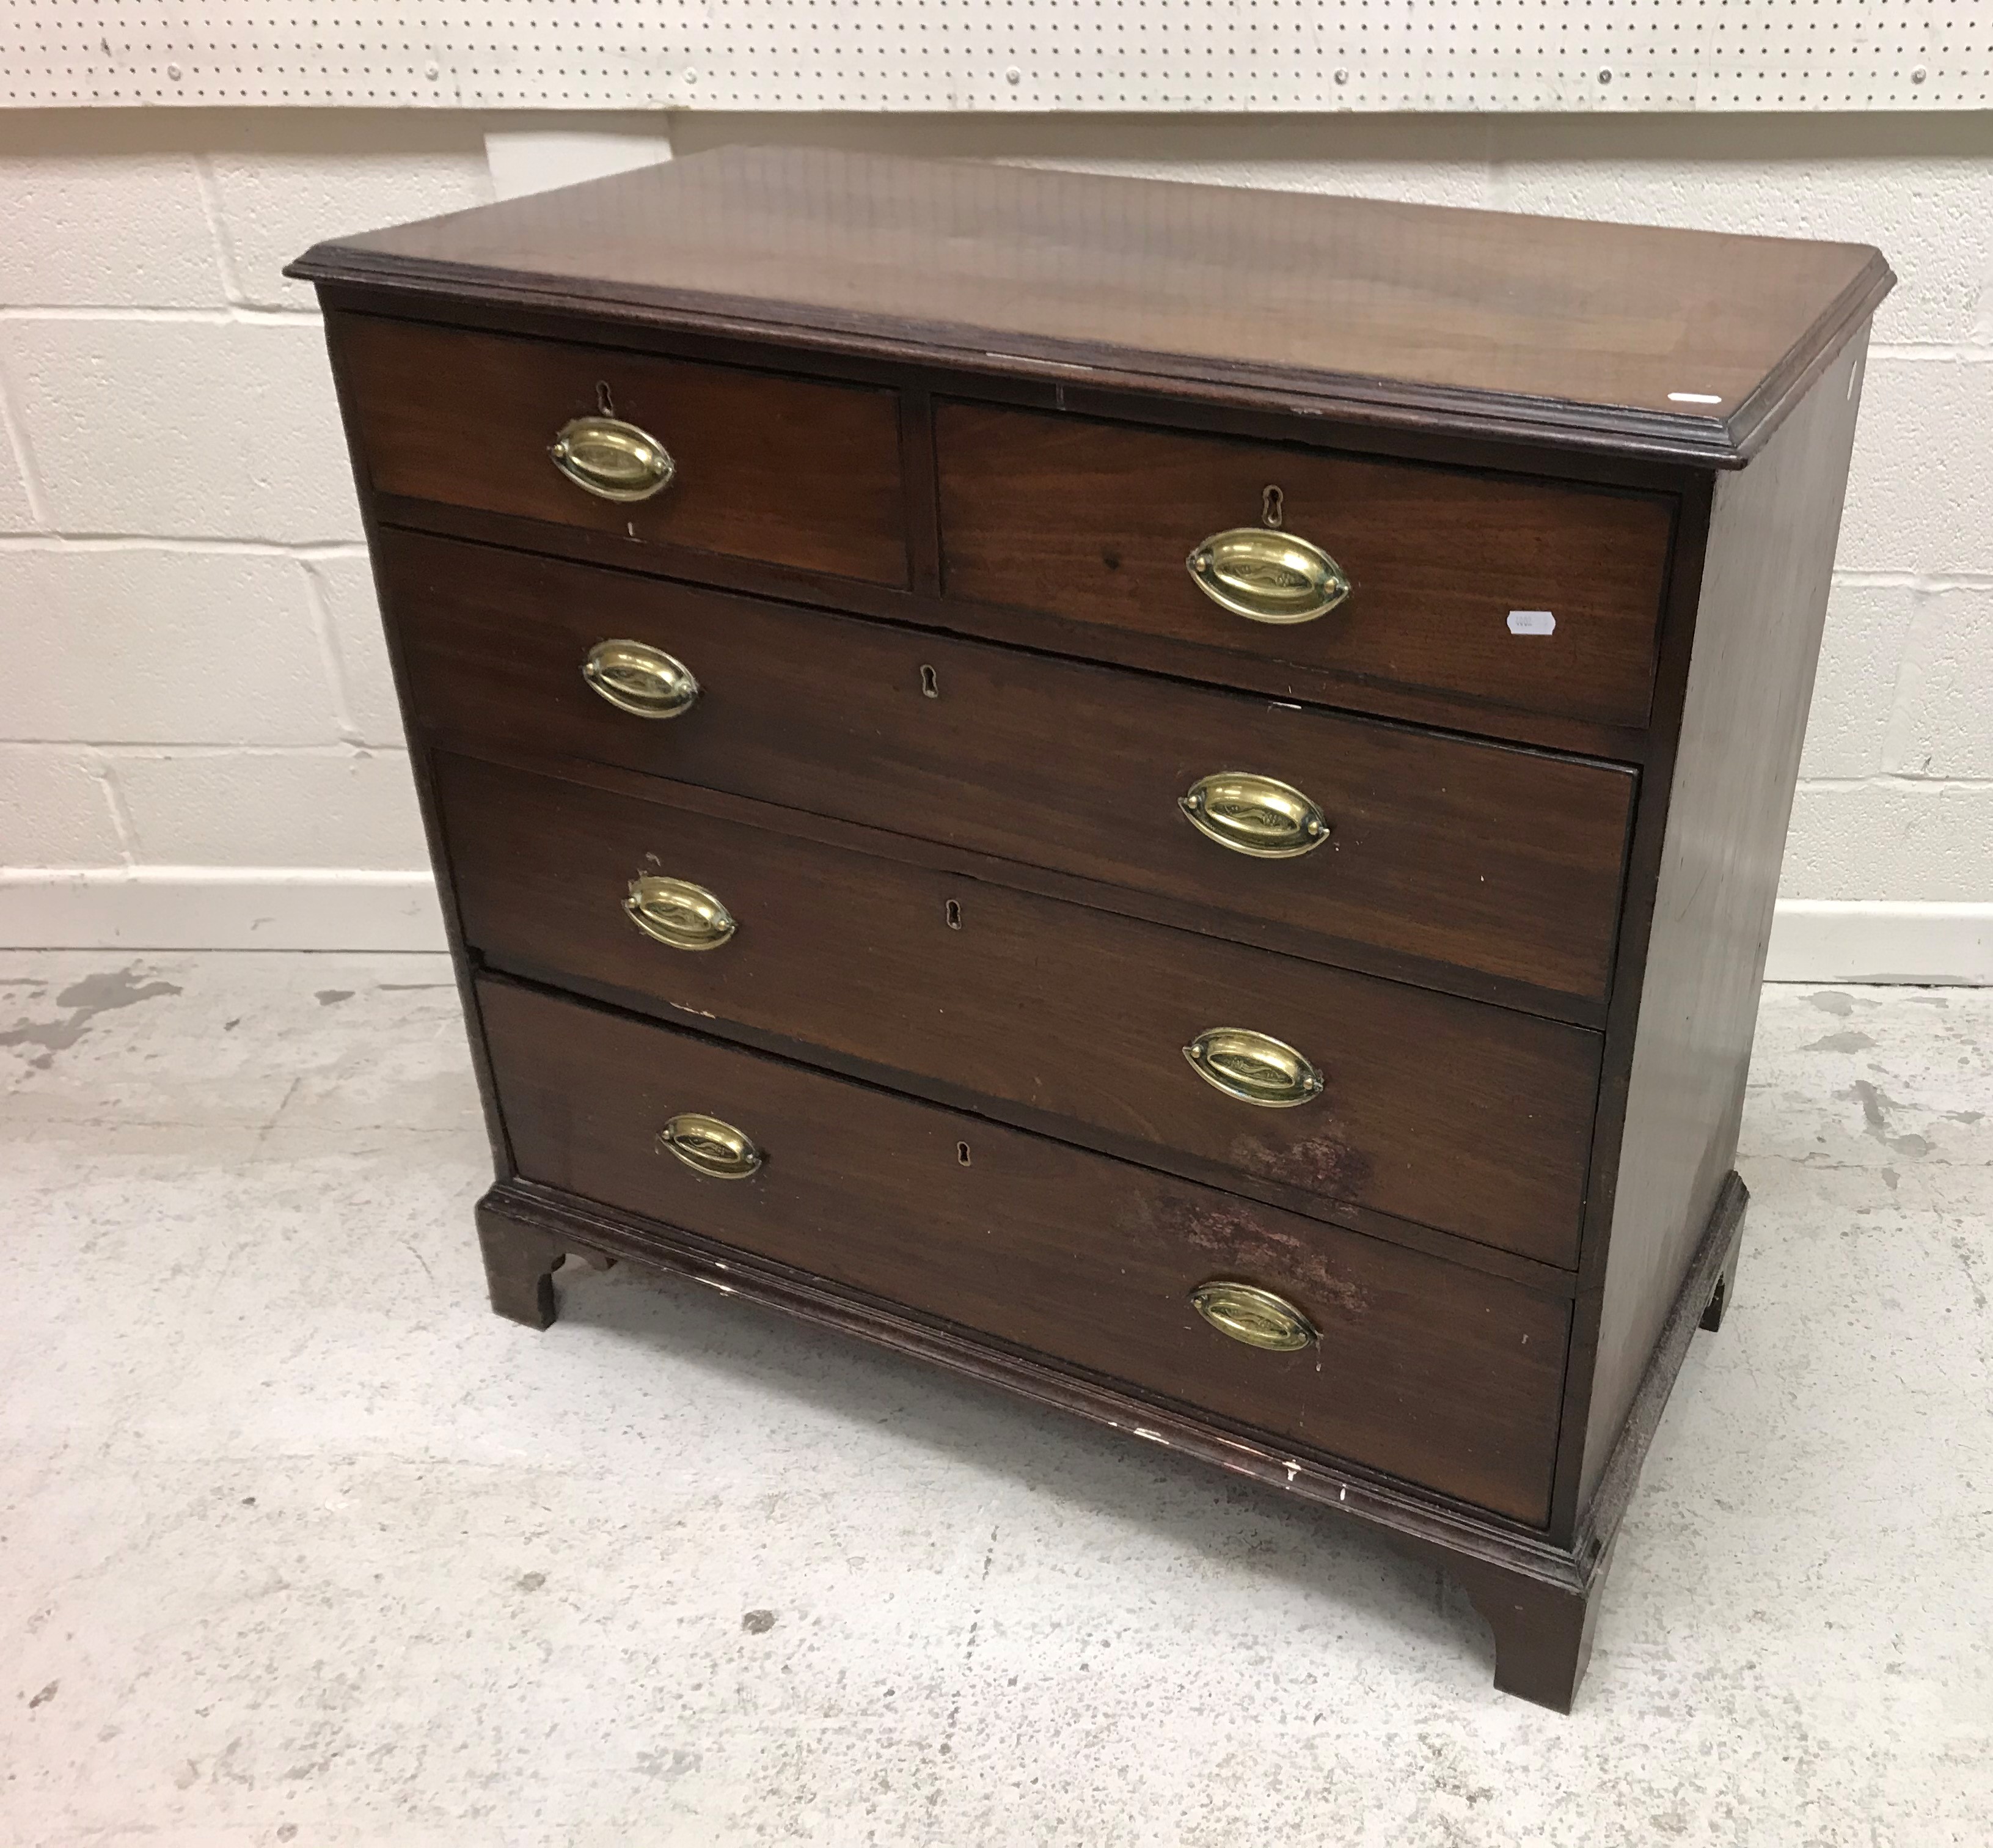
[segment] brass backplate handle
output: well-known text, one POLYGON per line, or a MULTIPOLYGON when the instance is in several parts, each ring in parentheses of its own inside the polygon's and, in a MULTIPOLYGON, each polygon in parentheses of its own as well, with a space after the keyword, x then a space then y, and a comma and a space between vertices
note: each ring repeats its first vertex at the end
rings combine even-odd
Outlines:
POLYGON ((698 1113, 685 1113, 673 1117, 658 1133, 658 1145, 695 1172, 711 1178, 738 1180, 752 1177, 764 1164, 761 1151, 745 1134, 719 1118, 698 1113))
POLYGON ((566 478, 588 493, 612 501, 631 502, 648 499, 668 485, 675 471, 675 463, 661 442, 636 425, 610 416, 590 416, 573 419, 561 428, 548 452, 556 467, 566 478))
POLYGON ((1273 625, 1309 622, 1334 609, 1349 595, 1352 586, 1341 566, 1323 549, 1290 532, 1266 528, 1236 528, 1212 535, 1191 552, 1185 563, 1193 582, 1221 607, 1249 620, 1273 625))
POLYGON ((1252 1285, 1214 1279, 1191 1291, 1189 1299, 1199 1314, 1221 1333, 1245 1345, 1276 1352, 1293 1352, 1305 1348, 1319 1339, 1319 1332, 1301 1309, 1275 1293, 1252 1285))
POLYGON ((1187 1061, 1198 1076, 1222 1093, 1239 1101, 1263 1107, 1287 1108, 1308 1103, 1320 1095, 1325 1086, 1319 1070, 1296 1049, 1267 1035, 1246 1028, 1222 1027, 1207 1029, 1181 1049, 1187 1061))
POLYGON ((1234 851, 1257 858, 1289 858, 1311 852, 1328 838, 1331 830, 1320 808, 1300 789, 1278 779, 1252 772, 1227 770, 1202 777, 1179 801, 1180 808, 1194 826, 1208 838, 1234 851))
POLYGON ((648 719, 672 719, 682 715, 694 704, 700 691, 696 679, 682 661, 650 644, 626 638, 614 638, 597 643, 584 658, 582 676, 590 689, 619 710, 648 719))
POLYGON ((712 891, 689 881, 661 875, 645 874, 631 881, 623 907, 636 926, 653 939, 675 949, 692 951, 711 950, 726 943, 735 933, 737 923, 724 904, 712 891))

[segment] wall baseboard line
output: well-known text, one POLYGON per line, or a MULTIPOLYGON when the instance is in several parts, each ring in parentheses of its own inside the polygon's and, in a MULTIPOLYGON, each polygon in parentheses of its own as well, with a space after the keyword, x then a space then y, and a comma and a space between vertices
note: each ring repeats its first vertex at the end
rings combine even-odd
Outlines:
POLYGON ((1768 981, 1978 985, 1993 984, 1993 902, 1782 899, 1778 904, 1767 960, 1768 981))
MULTIPOLYGON (((436 887, 427 871, 350 869, 151 866, 87 868, 0 868, 0 947, 125 950, 281 950, 338 952, 441 950, 444 939, 436 887)), ((1778 905, 1766 977, 1774 981, 1975 985, 1993 984, 1993 902, 1784 899, 1778 905)))
POLYGON ((434 878, 429 872, 366 869, 149 866, 77 869, 0 868, 0 946, 142 950, 255 950, 348 951, 440 951, 446 943, 434 878))

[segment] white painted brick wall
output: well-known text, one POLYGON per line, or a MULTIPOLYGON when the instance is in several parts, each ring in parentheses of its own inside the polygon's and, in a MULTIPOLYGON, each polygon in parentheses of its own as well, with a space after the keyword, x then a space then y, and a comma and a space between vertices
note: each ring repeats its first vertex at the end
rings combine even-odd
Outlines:
POLYGON ((135 857, 139 863, 397 869, 419 867, 425 862, 422 836, 405 755, 359 750, 264 750, 182 748, 111 756, 110 768, 129 823, 135 857))
POLYGON ((101 756, 85 746, 0 744, 0 788, 5 790, 5 844, 10 858, 25 866, 115 864, 127 858, 128 843, 120 829, 101 756))
POLYGON ((340 720, 330 699, 305 565, 281 552, 173 550, 142 543, 102 549, 0 549, 0 607, 7 610, 8 672, 0 677, 0 736, 20 741, 171 744, 193 739, 238 745, 330 744, 340 741, 340 720))
POLYGON ((180 905, 170 929, 241 941, 308 940, 319 914, 350 945, 367 942, 366 894, 380 894, 382 942, 432 929, 405 756, 311 296, 278 272, 317 238, 473 204, 593 159, 590 132, 623 134, 599 164, 737 140, 790 140, 1878 243, 1902 279, 1879 319, 1784 889, 1829 936, 1863 906, 1899 919, 1926 905, 1961 915, 1993 900, 1993 149, 1977 118, 1331 118, 1310 119, 758 117, 486 121, 446 113, 103 111, 0 113, 0 603, 10 649, 0 688, 0 934, 32 939, 36 869, 74 868, 59 929, 87 930, 93 893, 122 895, 104 940, 141 942, 160 893, 178 881, 210 894, 213 907, 180 905), (282 909, 282 892, 305 895, 296 917, 232 935, 226 907, 282 909))
POLYGON ((235 145, 213 156, 210 166, 212 192, 227 272, 239 299, 257 306, 311 310, 316 299, 309 286, 285 279, 280 272, 309 244, 326 237, 465 209, 492 197, 480 136, 460 128, 444 139, 423 134, 397 135, 380 150, 354 149, 329 160, 322 149, 305 146, 272 149, 260 145, 253 129, 235 131, 235 145))
POLYGON ((185 153, 133 148, 128 152, 38 149, 18 132, 7 138, 6 197, 14 229, 0 248, 0 298, 10 307, 200 307, 214 306, 221 299, 218 256, 194 160, 185 153))
POLYGON ((1837 581, 1831 590, 1814 700, 1801 765, 1800 778, 1861 779, 1882 772, 1895 710, 1892 695, 1919 592, 1906 582, 1868 583, 1837 581))
POLYGON ((0 427, 0 534, 34 531, 41 523, 31 504, 21 460, 21 447, 11 428, 0 427))
POLYGON ((1985 350, 1961 354, 1892 347, 1871 357, 1837 564, 1843 572, 1908 572, 1926 580, 1967 574, 1993 583, 1993 344, 1985 350))
POLYGON ((1904 652, 1886 767, 1906 777, 1958 779, 1993 782, 1993 717, 1989 713, 1985 686, 1993 668, 1993 587, 1982 586, 1930 590, 1918 597, 1911 642, 1904 652))
POLYGON ((158 319, 47 313, 11 317, 0 327, 0 374, 24 433, 29 460, 56 530, 63 533, 313 542, 359 537, 358 519, 319 325, 300 313, 264 319, 158 319))
POLYGON ((1988 898, 1987 844, 1993 837, 1993 787, 1980 783, 1881 779, 1858 783, 1810 782, 1798 791, 1786 851, 1786 888, 1803 895, 1882 894, 1898 901, 1984 902, 1988 898))
POLYGON ((341 552, 313 556, 304 567, 316 601, 324 614, 340 702, 339 719, 343 736, 359 744, 400 746, 405 742, 367 560, 362 552, 341 552))
POLYGON ((9 217, 0 254, 0 570, 8 666, 0 686, 0 934, 11 940, 392 945, 436 940, 422 843, 313 300, 279 272, 319 237, 476 204, 491 197, 480 124, 463 118, 110 111, 0 115, 0 191, 9 217))

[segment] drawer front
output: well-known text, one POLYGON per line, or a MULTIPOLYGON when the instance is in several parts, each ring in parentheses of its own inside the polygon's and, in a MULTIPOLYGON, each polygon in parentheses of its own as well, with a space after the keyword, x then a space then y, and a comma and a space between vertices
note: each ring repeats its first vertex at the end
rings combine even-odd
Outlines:
POLYGON ((443 754, 437 761, 446 837, 467 941, 496 966, 557 981, 579 977, 684 1022, 709 1016, 974 1093, 980 1108, 1012 1107, 1062 1119, 1055 1132, 1119 1138, 1118 1152, 1172 1168, 1185 1155, 1317 1196, 1325 1214, 1346 1203, 1405 1218, 1554 1264, 1574 1265, 1599 1058, 1598 1036, 1578 1028, 688 811, 443 754), (1240 1026, 1297 1051, 1316 1076, 1291 1092, 1256 1085, 1260 1060, 1215 1062, 1208 1081, 1185 1055, 1202 1034, 1240 1026), (689 883, 719 902, 725 917, 683 928, 685 893, 654 888, 650 933, 626 909, 645 877, 689 883))
POLYGON ((1229 936, 1277 924, 1285 946, 1335 962, 1359 944, 1588 998, 1602 995, 1609 972, 1632 775, 1620 769, 1298 708, 898 628, 412 535, 384 532, 376 549, 408 645, 417 718, 446 742, 484 740, 610 763, 1116 885, 1223 915, 1229 936), (1229 850, 1194 826, 1179 804, 1208 775, 1257 772, 1297 789, 1320 808, 1325 837, 1300 857, 1269 860, 1229 850), (662 723, 621 711, 589 689, 580 669, 589 652, 607 638, 631 638, 669 653, 697 677, 698 698, 683 715, 662 723))
POLYGON ((501 1110, 518 1170, 526 1178, 655 1219, 1330 1455, 1346 1458, 1530 1523, 1544 1520, 1567 1330, 1568 1307, 1502 1280, 1065 1145, 661 1027, 486 980, 479 992, 501 1110), (1191 1306, 1191 1292, 1219 1279, 1272 1291, 1305 1316, 1319 1336, 1293 1352, 1250 1347, 1219 1333, 1191 1306), (745 1179, 698 1172, 659 1145, 662 1128, 688 1114, 719 1119, 752 1141, 761 1165, 745 1179))
MULTIPOLYGON (((446 329, 367 316, 336 317, 333 337, 352 399, 365 471, 377 492, 684 546, 894 587, 908 581, 897 395, 890 391, 805 380, 579 344, 446 329), (562 474, 550 453, 563 429, 602 413, 606 405, 617 419, 652 436, 671 459, 668 481, 641 500, 604 498, 562 474)), ((576 467, 592 453, 577 447, 576 467)))
POLYGON ((1646 722, 1672 525, 1672 503, 1659 497, 1568 488, 1220 438, 1185 435, 978 405, 946 402, 936 409, 936 436, 945 583, 950 595, 1550 714, 1629 727, 1646 722), (1235 613, 1205 594, 1186 566, 1192 551, 1214 533, 1261 526, 1267 488, 1277 488, 1282 533, 1313 542, 1339 566, 1350 587, 1343 601, 1312 619, 1270 623, 1235 613))

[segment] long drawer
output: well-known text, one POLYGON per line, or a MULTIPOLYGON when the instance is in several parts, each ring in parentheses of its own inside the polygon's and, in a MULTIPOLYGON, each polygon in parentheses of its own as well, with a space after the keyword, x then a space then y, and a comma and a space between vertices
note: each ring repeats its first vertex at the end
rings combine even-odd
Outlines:
POLYGON ((1633 774, 1623 769, 1299 707, 437 538, 391 532, 380 536, 378 557, 406 650, 415 712, 438 741, 477 748, 481 741, 617 765, 1118 885, 1223 917, 1224 933, 1343 962, 1356 945, 1588 1000, 1603 996, 1610 971, 1633 774), (600 644, 632 641, 672 657, 697 680, 697 697, 675 718, 637 717, 592 690, 583 666, 600 644), (1277 858, 1220 845, 1213 817, 1228 818, 1235 840, 1304 850, 1277 858))
POLYGON ((936 409, 935 433, 945 586, 950 594, 1376 680, 1429 688, 1516 707, 1631 727, 1646 720, 1673 522, 1670 500, 974 404, 943 402, 936 409), (1203 555, 1206 539, 1241 532, 1226 560, 1203 555))
POLYGON ((614 534, 638 546, 661 542, 889 586, 904 583, 908 573, 897 395, 891 391, 638 354, 618 347, 450 330, 367 315, 338 316, 333 340, 353 395, 361 464, 377 492, 614 534), (566 436, 572 451, 565 469, 552 453, 566 436))
POLYGON ((1592 1032, 690 811, 440 753, 437 785, 466 941, 491 964, 558 983, 579 978, 678 1020, 736 1023, 896 1073, 910 1073, 1045 1125, 1170 1168, 1185 1158, 1309 1196, 1293 1204, 1327 1215, 1366 1207, 1558 1265, 1574 1264, 1601 1046, 1592 1032), (1240 1028, 1300 1054, 1307 1069, 1290 1069, 1282 1052, 1212 1035, 1240 1028))
POLYGON ((600 1009, 485 979, 477 987, 504 1126, 522 1176, 677 1227, 1315 1451, 1376 1468, 1530 1524, 1545 1519, 1568 1326, 1568 1306, 1499 1279, 1055 1141, 600 1009), (1246 1345, 1201 1316, 1191 1295, 1222 1285, 1212 1312, 1286 1347, 1246 1345), (712 1166, 759 1165, 741 1179, 700 1172, 666 1146, 665 1139, 712 1166))

